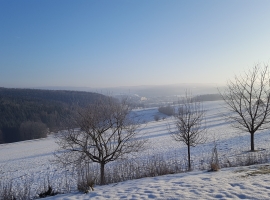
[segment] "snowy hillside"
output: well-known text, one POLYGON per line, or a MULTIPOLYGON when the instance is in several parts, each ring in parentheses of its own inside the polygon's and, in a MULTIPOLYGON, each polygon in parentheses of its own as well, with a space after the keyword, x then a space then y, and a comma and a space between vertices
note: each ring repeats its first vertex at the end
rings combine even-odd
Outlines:
MULTIPOLYGON (((95 199, 161 199, 195 199, 199 197, 203 199, 219 198, 224 199, 236 198, 263 199, 270 196, 270 191, 268 186, 270 182, 268 175, 246 176, 244 172, 239 172, 235 173, 235 169, 222 169, 221 172, 213 173, 205 173, 209 163, 214 145, 214 139, 217 144, 219 158, 221 163, 229 162, 233 163, 240 159, 247 154, 250 147, 250 137, 248 133, 243 133, 230 127, 224 120, 221 114, 225 112, 222 101, 205 102, 203 107, 207 110, 206 115, 206 121, 208 129, 208 139, 206 143, 191 149, 191 156, 193 163, 194 172, 177 174, 139 180, 126 181, 126 182, 104 186, 96 186, 94 191, 87 195, 75 193, 57 196, 51 199, 87 199, 90 197, 95 197, 95 199)), ((61 192, 71 191, 72 192, 76 191, 76 180, 68 178, 74 173, 70 169, 60 168, 55 164, 50 162, 54 157, 54 152, 58 148, 52 135, 45 139, 36 140, 0 145, 0 176, 1 180, 13 181, 14 185, 18 181, 31 180, 33 189, 32 193, 40 192, 45 187, 50 184, 61 192)), ((148 139, 145 151, 136 156, 140 159, 151 156, 160 155, 169 159, 175 158, 181 161, 186 161, 187 149, 185 145, 176 142, 168 135, 167 125, 174 122, 172 118, 168 117, 159 121, 154 121, 154 116, 157 114, 164 118, 164 116, 155 108, 133 111, 140 115, 145 124, 141 126, 140 138, 148 139)), ((266 154, 269 154, 270 146, 270 133, 266 131, 255 133, 255 148, 266 154)), ((244 171, 252 169, 253 167, 244 169, 244 171)), ((21 181, 17 184, 24 184, 21 181)))

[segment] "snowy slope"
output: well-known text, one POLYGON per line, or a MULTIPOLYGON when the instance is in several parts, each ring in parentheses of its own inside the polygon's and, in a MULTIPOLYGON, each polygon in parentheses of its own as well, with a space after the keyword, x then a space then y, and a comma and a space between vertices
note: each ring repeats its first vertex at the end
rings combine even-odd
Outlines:
MULTIPOLYGON (((21 177, 30 178, 33 182, 34 188, 39 188, 44 185, 44 180, 53 180, 53 188, 60 188, 64 187, 63 179, 65 175, 73 172, 60 168, 49 161, 54 159, 53 152, 58 149, 53 135, 45 139, 26 141, 16 143, 0 145, 0 176, 1 180, 12 180, 15 182, 21 177)), ((213 141, 216 140, 220 161, 230 160, 232 162, 242 156, 249 150, 250 146, 249 134, 231 128, 229 124, 224 121, 222 114, 227 111, 223 108, 221 100, 214 102, 205 102, 203 107, 207 110, 206 117, 206 121, 208 128, 208 139, 206 143, 191 149, 191 156, 196 170, 209 165, 209 161, 214 143, 213 141)), ((169 117, 158 122, 154 121, 154 117, 158 112, 157 107, 143 110, 135 110, 146 123, 141 126, 140 137, 148 140, 147 149, 137 157, 142 158, 153 155, 160 154, 165 155, 168 159, 177 155, 177 158, 182 160, 186 159, 187 149, 185 145, 176 142, 172 140, 168 133, 167 126, 169 123, 173 123, 173 118, 169 117)), ((192 185, 195 181, 189 177, 196 177, 193 175, 202 172, 191 172, 193 173, 173 175, 143 180, 150 180, 144 184, 147 185, 152 184, 148 183, 158 181, 157 185, 161 184, 162 189, 157 187, 155 194, 158 198, 162 198, 162 192, 166 194, 166 198, 170 198, 169 194, 174 192, 167 189, 174 188, 180 192, 185 191, 192 190, 192 185), (174 183, 173 178, 178 177, 190 183, 189 187, 174 183), (165 188, 163 183, 169 184, 165 188)), ((221 184, 219 174, 225 173, 224 177, 228 176, 228 182, 236 177, 234 173, 228 173, 227 169, 219 173, 213 174, 203 173, 194 179, 202 185, 207 185, 208 188, 221 184), (205 178, 215 176, 213 184, 205 178)), ((138 194, 146 195, 139 198, 148 198, 145 191, 147 189, 140 185, 140 180, 129 181, 121 188, 122 183, 117 184, 114 188, 118 191, 129 196, 129 191, 133 191, 134 183, 138 194)), ((262 131, 255 134, 255 148, 269 153, 270 137, 269 131, 262 131)), ((107 189, 97 190, 89 195, 103 195, 107 189)), ((74 179, 68 180, 73 187, 71 190, 76 190, 76 184, 74 179)), ((239 190, 239 187, 234 187, 227 185, 230 190, 239 190)), ((248 179, 237 179, 235 181, 245 182, 247 180, 248 184, 248 179)), ((111 186, 104 186, 99 188, 113 187, 111 186)), ((246 187, 251 188, 253 183, 246 187)), ((215 192, 215 187, 211 189, 215 192)), ((253 190, 248 189, 249 193, 253 190)), ((241 184, 237 182, 232 184, 241 184)), ((178 196, 172 197, 178 199, 178 196)), ((110 195, 118 195, 114 193, 110 195)))
POLYGON ((68 194, 53 196, 55 197, 46 198, 46 200, 80 200, 93 199, 98 200, 111 199, 115 200, 120 199, 134 200, 151 199, 169 200, 188 199, 261 199, 270 199, 270 165, 258 165, 254 166, 222 169, 220 172, 209 172, 203 171, 168 175, 151 178, 146 178, 122 182, 117 184, 112 184, 104 186, 99 186, 95 187, 95 190, 87 194, 77 193, 68 194), (267 175, 262 173, 267 172, 267 175))

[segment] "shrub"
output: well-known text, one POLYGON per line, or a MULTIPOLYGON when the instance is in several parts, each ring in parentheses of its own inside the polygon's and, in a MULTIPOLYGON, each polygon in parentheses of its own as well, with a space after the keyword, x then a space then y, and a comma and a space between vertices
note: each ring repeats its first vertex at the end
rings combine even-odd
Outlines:
POLYGON ((5 200, 14 200, 16 199, 16 195, 14 191, 12 181, 11 181, 7 183, 1 182, 0 185, 0 199, 5 200))
POLYGON ((163 107, 159 107, 158 111, 161 113, 165 114, 166 115, 170 116, 174 115, 174 108, 170 106, 167 106, 163 107))
POLYGON ((218 171, 220 168, 219 160, 218 157, 217 146, 216 143, 212 151, 211 163, 210 164, 210 170, 208 171, 218 171))
POLYGON ((270 153, 267 151, 259 151, 257 152, 251 152, 241 153, 240 155, 236 155, 225 160, 220 165, 223 167, 232 167, 243 166, 247 166, 257 164, 261 164, 266 163, 270 161, 270 153))
POLYGON ((30 179, 24 179, 24 180, 21 178, 16 182, 15 183, 11 180, 1 180, 0 183, 0 199, 3 200, 30 200, 31 198, 30 194, 32 182, 30 179))
POLYGON ((40 193, 39 196, 40 198, 44 198, 50 196, 54 196, 58 194, 57 192, 53 191, 52 187, 49 185, 48 184, 48 189, 40 193))
POLYGON ((159 121, 160 119, 159 115, 156 114, 154 117, 155 121, 159 121))
POLYGON ((91 169, 89 164, 87 164, 83 166, 78 166, 77 171, 77 189, 81 192, 87 193, 92 190, 93 192, 94 190, 94 186, 96 179, 96 178, 93 174, 93 173, 92 169, 91 169))

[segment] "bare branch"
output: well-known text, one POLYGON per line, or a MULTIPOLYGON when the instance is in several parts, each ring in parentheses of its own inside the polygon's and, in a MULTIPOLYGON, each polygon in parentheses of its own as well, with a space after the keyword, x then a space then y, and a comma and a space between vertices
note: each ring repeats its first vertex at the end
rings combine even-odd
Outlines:
POLYGON ((230 112, 226 116, 226 117, 232 126, 243 131, 249 132, 251 135, 251 151, 254 151, 254 135, 256 131, 267 129, 270 127, 270 109, 269 102, 270 93, 269 70, 268 66, 264 66, 262 69, 259 65, 255 65, 252 70, 250 70, 244 74, 244 77, 240 76, 235 76, 235 81, 229 81, 227 85, 227 89, 221 95, 227 106, 227 108, 230 112))
POLYGON ((60 135, 58 138, 58 142, 60 149, 63 152, 59 156, 62 162, 71 163, 77 163, 82 161, 90 161, 99 163, 101 167, 101 184, 105 184, 104 173, 104 167, 106 163, 119 159, 130 153, 140 151, 145 143, 145 140, 137 139, 139 123, 136 123, 130 114, 131 109, 126 99, 120 102, 110 97, 103 99, 101 99, 94 104, 90 105, 86 109, 78 111, 78 116, 74 119, 77 129, 71 129, 65 134, 60 135))
POLYGON ((177 129, 172 130, 170 126, 171 125, 168 125, 168 129, 171 134, 172 137, 175 141, 182 142, 187 145, 188 149, 188 153, 189 169, 191 169, 190 154, 190 147, 194 147, 199 144, 204 143, 206 139, 205 135, 206 131, 205 120, 205 111, 203 108, 202 104, 195 99, 187 92, 186 91, 186 96, 182 99, 182 103, 179 107, 175 115, 174 114, 175 122, 175 128, 177 129))

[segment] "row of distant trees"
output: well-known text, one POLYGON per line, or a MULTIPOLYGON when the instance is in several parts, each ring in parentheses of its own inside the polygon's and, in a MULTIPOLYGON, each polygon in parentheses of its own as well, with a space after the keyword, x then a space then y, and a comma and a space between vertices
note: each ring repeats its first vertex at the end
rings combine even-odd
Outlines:
POLYGON ((0 138, 2 138, 0 142, 4 143, 15 142, 30 139, 35 139, 45 137, 44 130, 55 131, 63 127, 63 119, 72 115, 73 111, 66 105, 58 103, 53 102, 39 101, 23 100, 23 101, 19 98, 12 99, 0 97, 0 116, 1 114, 0 126, 1 134, 0 138), (33 133, 35 129, 37 133, 33 133), (27 129, 28 131, 24 131, 27 129))
MULTIPOLYGON (((49 130, 45 123, 39 122, 27 121, 22 123, 21 124, 17 131, 16 128, 9 128, 5 133, 5 134, 10 133, 10 131, 16 131, 18 134, 14 140, 18 140, 16 139, 20 138, 20 140, 29 140, 43 138, 47 137, 48 132, 49 130)), ((1 129, 0 131, 0 143, 4 143, 6 138, 1 129)), ((11 136, 12 135, 15 133, 13 132, 11 132, 11 136)), ((3 128, 4 130, 5 132, 5 128, 3 128)), ((12 136, 11 139, 13 139, 12 136)))
POLYGON ((23 140, 29 140, 34 139, 43 138, 47 137, 48 132, 48 128, 47 128, 46 124, 45 124, 41 122, 34 122, 29 121, 22 123, 20 126, 20 135, 23 140))

